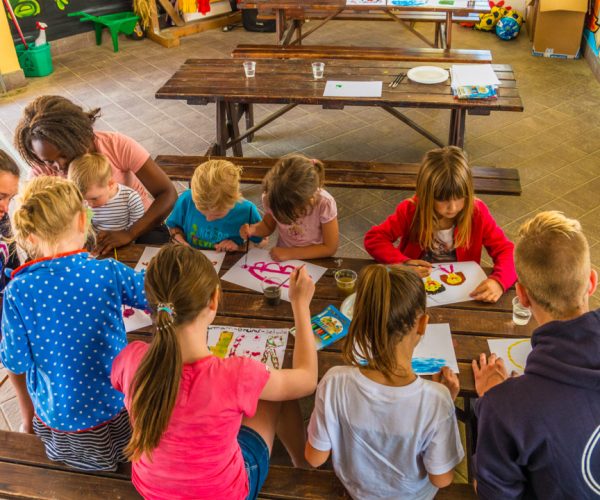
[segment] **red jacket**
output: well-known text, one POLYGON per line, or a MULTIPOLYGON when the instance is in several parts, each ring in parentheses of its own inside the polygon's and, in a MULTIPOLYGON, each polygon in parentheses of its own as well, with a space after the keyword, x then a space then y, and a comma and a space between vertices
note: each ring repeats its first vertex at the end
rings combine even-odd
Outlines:
MULTIPOLYGON (((517 278, 515 269, 513 256, 514 244, 507 238, 502 230, 496 223, 489 211, 488 207, 480 200, 476 199, 474 203, 474 210, 472 223, 470 247, 462 247, 456 248, 457 261, 474 261, 480 263, 482 246, 486 248, 494 263, 493 271, 490 277, 496 279, 506 290, 514 284, 517 278)), ((410 229, 416 210, 416 197, 402 201, 397 207, 395 213, 388 217, 382 224, 372 227, 366 234, 364 240, 365 249, 379 262, 387 264, 399 263, 412 259, 420 259, 424 250, 418 242, 409 240, 410 229), (400 241, 397 248, 394 244, 400 237, 400 241)))

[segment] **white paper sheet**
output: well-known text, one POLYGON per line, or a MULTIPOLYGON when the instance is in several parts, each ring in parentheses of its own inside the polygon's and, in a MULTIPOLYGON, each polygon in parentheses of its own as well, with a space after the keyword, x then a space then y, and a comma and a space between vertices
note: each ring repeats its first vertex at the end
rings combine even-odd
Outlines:
POLYGON ((209 348, 214 355, 223 358, 235 355, 255 359, 275 369, 280 369, 283 364, 288 336, 288 329, 272 329, 242 328, 212 325, 208 328, 208 336, 207 343, 209 348))
POLYGON ((503 359, 506 368, 509 374, 513 371, 523 375, 527 357, 532 350, 530 338, 513 338, 511 339, 488 339, 488 343, 490 352, 495 354, 503 359))
POLYGON ((469 301, 472 300, 469 295, 487 276, 481 267, 476 262, 470 261, 465 262, 437 263, 433 264, 432 271, 429 277, 423 279, 427 294, 427 306, 432 307, 447 304, 469 301))
MULTIPOLYGON (((150 260, 160 251, 160 247, 146 247, 135 268, 136 271, 146 270, 150 260)), ((226 254, 223 252, 218 252, 211 250, 198 250, 201 252, 212 262, 214 266, 217 273, 219 273, 221 267, 224 260, 226 254)))
POLYGON ((335 81, 331 80, 326 82, 325 88, 323 96, 326 97, 381 97, 382 93, 382 81, 335 81))
POLYGON ((123 320, 125 327, 126 332, 130 332, 152 325, 152 320, 150 316, 147 312, 125 306, 123 306, 123 320))
POLYGON ((453 346, 450 328, 449 324, 429 324, 423 337, 413 352, 412 365, 414 372, 420 375, 429 375, 437 373, 445 366, 449 366, 455 374, 459 372, 455 351, 453 346))
POLYGON ((485 86, 489 85, 496 86, 500 85, 501 83, 493 69, 491 64, 456 64, 451 66, 451 73, 452 87, 455 88, 462 86, 470 86, 474 85, 481 86, 485 86))
POLYGON ((386 0, 346 0, 346 5, 386 5, 386 0))
MULTIPOLYGON (((304 264, 306 270, 313 280, 316 283, 326 271, 326 268, 299 260, 292 260, 281 262, 274 262, 271 258, 267 250, 253 248, 248 251, 247 258, 244 256, 230 269, 222 276, 223 280, 246 287, 257 292, 262 292, 261 282, 265 281, 269 283, 271 278, 276 278, 284 281, 288 278, 295 268, 299 267, 304 264)), ((281 288, 281 298, 289 302, 289 283, 285 283, 281 288)))

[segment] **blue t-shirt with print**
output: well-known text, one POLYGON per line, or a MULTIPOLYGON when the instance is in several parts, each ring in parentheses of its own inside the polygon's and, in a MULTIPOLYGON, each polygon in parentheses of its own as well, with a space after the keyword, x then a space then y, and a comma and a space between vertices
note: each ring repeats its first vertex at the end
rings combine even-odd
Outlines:
MULTIPOLYGON (((243 199, 238 201, 225 217, 212 221, 207 221, 206 217, 196 208, 192 198, 191 190, 186 190, 178 199, 171 214, 166 221, 166 225, 170 228, 179 228, 184 232, 186 241, 194 248, 205 249, 213 249, 216 244, 224 240, 233 240, 238 246, 244 243, 239 234, 240 227, 248 223, 253 224, 261 221, 261 217, 256 206, 250 201, 243 199)), ((258 243, 262 239, 253 237, 251 241, 258 243)))
POLYGON ((123 395, 111 386, 110 375, 113 359, 128 344, 122 314, 122 305, 143 309, 148 306, 144 290, 144 275, 112 259, 98 260, 91 258, 86 251, 35 262, 20 269, 5 289, 2 325, 3 336, 0 346, 0 359, 7 369, 17 374, 26 373, 27 387, 37 415, 47 426, 60 431, 80 431, 99 425, 115 417, 124 407, 123 395))

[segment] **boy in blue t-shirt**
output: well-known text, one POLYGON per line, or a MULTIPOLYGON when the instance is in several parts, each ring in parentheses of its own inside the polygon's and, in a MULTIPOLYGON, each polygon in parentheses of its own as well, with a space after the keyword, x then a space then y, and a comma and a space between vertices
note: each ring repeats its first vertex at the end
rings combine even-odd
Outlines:
MULTIPOLYGON (((252 224, 261 221, 261 217, 255 205, 251 202, 242 198, 239 188, 241 168, 225 160, 210 160, 197 167, 191 181, 191 189, 185 192, 179 197, 171 214, 166 222, 173 240, 200 249, 213 249, 220 252, 243 250, 245 245, 239 234, 240 227, 248 223, 252 224)), ((253 242, 260 243, 262 238, 250 238, 253 242)))

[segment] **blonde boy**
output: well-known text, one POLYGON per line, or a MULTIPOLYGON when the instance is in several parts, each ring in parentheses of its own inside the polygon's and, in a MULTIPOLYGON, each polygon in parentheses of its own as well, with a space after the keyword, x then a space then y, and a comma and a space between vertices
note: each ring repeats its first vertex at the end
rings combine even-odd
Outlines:
POLYGON ((475 462, 478 497, 484 499, 512 498, 575 499, 599 498, 600 485, 600 311, 589 311, 589 298, 597 287, 597 274, 591 267, 589 246, 578 221, 567 218, 559 212, 543 212, 526 222, 520 229, 520 238, 515 248, 515 261, 518 278, 516 290, 521 303, 530 308, 538 326, 532 336, 532 351, 527 359, 524 375, 508 379, 503 361, 492 354, 488 360, 483 353, 478 363, 473 361, 476 388, 480 398, 477 402, 478 434, 475 462))
POLYGON ((76 184, 93 213, 92 224, 96 230, 105 231, 114 231, 127 230, 145 214, 144 206, 140 195, 134 190, 115 181, 112 177, 112 170, 107 158, 103 155, 98 153, 88 153, 77 158, 70 163, 67 177, 76 184))
MULTIPOLYGON (((244 243, 239 235, 240 227, 245 224, 260 222, 261 217, 255 205, 251 202, 242 198, 239 187, 241 168, 225 160, 210 160, 197 167, 191 181, 191 189, 182 193, 166 223, 174 240, 200 249, 214 249, 218 251, 234 251, 244 248, 244 243)), ((261 238, 251 238, 256 242, 260 242, 261 238)))

